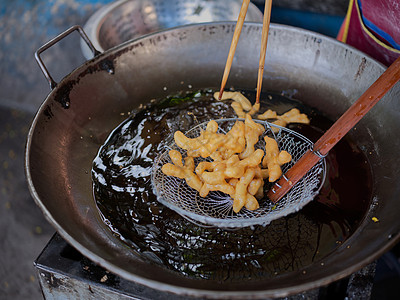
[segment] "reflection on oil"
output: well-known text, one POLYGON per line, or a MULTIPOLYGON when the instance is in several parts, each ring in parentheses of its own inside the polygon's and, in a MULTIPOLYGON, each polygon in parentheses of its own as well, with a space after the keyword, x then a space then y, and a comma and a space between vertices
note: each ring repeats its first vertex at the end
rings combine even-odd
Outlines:
MULTIPOLYGON (((130 117, 113 132, 100 150, 93 164, 92 172, 95 198, 106 223, 115 234, 136 251, 167 268, 191 277, 231 282, 270 277, 300 269, 323 258, 337 248, 344 240, 350 236, 365 213, 371 197, 371 177, 370 170, 365 158, 352 141, 347 139, 340 141, 327 157, 328 177, 318 197, 299 212, 274 221, 266 227, 258 226, 231 231, 214 228, 205 228, 194 225, 159 203, 152 191, 150 176, 153 159, 169 141, 170 134, 178 130, 184 131, 197 124, 208 120, 234 116, 233 111, 228 103, 214 101, 210 91, 185 94, 155 102, 150 106, 133 112, 130 117)), ((279 95, 265 94, 261 110, 272 109, 281 114, 296 106, 311 117, 311 125, 294 125, 290 128, 298 131, 314 141, 331 125, 330 121, 311 109, 303 106, 299 102, 279 95)))

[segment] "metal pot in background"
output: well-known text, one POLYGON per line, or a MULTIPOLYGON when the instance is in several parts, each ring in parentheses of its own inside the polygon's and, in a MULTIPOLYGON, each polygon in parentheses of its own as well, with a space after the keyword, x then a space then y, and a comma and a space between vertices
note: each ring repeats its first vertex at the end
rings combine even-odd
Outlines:
MULTIPOLYGON (((176 1, 154 0, 119 0, 103 7, 91 16, 84 26, 84 30, 98 51, 104 51, 129 40, 144 35, 165 29, 179 26, 189 24, 222 21, 235 21, 238 17, 242 2, 241 0, 227 0, 223 1, 215 0, 180 0, 176 1)), ((246 16, 246 21, 251 22, 262 22, 263 18, 262 12, 252 3, 250 2, 246 16)), ((92 57, 91 51, 87 48, 86 43, 82 43, 81 46, 83 53, 88 60, 92 57)))
MULTIPOLYGON (((149 35, 116 47, 98 55, 75 70, 55 86, 41 106, 34 120, 28 136, 26 155, 26 172, 31 193, 48 220, 69 243, 94 262, 127 279, 161 290, 176 294, 203 297, 245 298, 281 297, 323 285, 347 276, 378 257, 399 240, 400 222, 398 218, 400 186, 398 185, 400 156, 396 151, 400 145, 397 134, 400 129, 400 111, 399 106, 400 88, 397 84, 359 124, 351 135, 368 158, 373 174, 373 197, 369 211, 354 234, 321 262, 313 263, 302 269, 271 278, 231 283, 190 278, 165 269, 126 247, 101 220, 93 196, 90 172, 93 158, 111 131, 126 118, 121 115, 156 98, 161 98, 181 90, 217 87, 220 82, 235 24, 231 22, 205 24, 189 25, 149 35), (374 216, 380 222, 372 222, 374 216)), ((368 87, 384 70, 383 66, 361 52, 330 38, 300 29, 272 24, 270 32, 263 88, 277 92, 290 91, 307 105, 317 109, 333 119, 341 115, 368 87)), ((255 87, 261 34, 261 24, 245 24, 235 56, 228 87, 251 89, 255 87)))

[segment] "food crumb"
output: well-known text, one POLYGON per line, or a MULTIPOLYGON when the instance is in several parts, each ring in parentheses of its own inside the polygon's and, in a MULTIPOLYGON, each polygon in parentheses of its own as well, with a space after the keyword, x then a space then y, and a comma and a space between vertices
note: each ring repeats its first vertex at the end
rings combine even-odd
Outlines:
POLYGON ((108 278, 107 275, 105 275, 100 279, 100 283, 101 281, 102 283, 106 281, 107 281, 108 278))
POLYGON ((379 220, 377 217, 372 217, 372 221, 376 223, 380 221, 379 220))
POLYGON ((35 282, 35 278, 34 275, 30 275, 30 280, 31 282, 35 282))
POLYGON ((9 157, 9 158, 14 159, 15 159, 16 155, 14 151, 13 150, 9 150, 9 155, 8 153, 9 157))

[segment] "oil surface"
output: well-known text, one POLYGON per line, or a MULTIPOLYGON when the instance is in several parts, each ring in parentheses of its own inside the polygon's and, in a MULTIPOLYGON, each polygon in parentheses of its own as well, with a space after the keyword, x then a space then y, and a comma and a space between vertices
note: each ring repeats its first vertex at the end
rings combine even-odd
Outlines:
MULTIPOLYGON (((213 119, 235 116, 228 102, 218 102, 213 99, 211 91, 186 94, 154 102, 149 106, 133 112, 129 118, 114 130, 95 158, 92 171, 94 192, 98 208, 104 217, 104 221, 115 234, 134 250, 151 260, 169 269, 191 277, 231 282, 271 277, 300 269, 323 258, 334 250, 352 234, 365 214, 371 198, 371 174, 366 158, 354 142, 346 138, 341 141, 332 149, 327 157, 327 179, 319 195, 299 212, 274 221, 268 226, 258 226, 231 231, 196 226, 169 209, 158 203, 152 189, 150 176, 153 160, 163 148, 173 132, 180 130, 184 132, 199 123, 213 119)), ((288 127, 299 132, 315 142, 332 123, 318 112, 304 106, 300 102, 276 94, 263 94, 261 98, 261 112, 271 108, 281 114, 294 107, 309 115, 311 121, 310 125, 292 124, 288 127)), ((248 92, 249 99, 254 99, 254 93, 248 92)))

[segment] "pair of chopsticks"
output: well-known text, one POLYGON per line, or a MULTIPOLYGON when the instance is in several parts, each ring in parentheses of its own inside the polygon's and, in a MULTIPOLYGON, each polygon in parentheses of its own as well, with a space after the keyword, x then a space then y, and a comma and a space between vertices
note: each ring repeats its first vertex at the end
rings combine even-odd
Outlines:
MULTIPOLYGON (((243 0, 241 8, 238 19, 236 25, 227 60, 224 71, 219 94, 219 99, 221 99, 223 94, 224 89, 229 75, 233 60, 234 56, 241 32, 246 15, 250 0, 243 0)), ((272 0, 266 0, 265 5, 263 23, 261 45, 258 73, 256 101, 258 105, 260 96, 265 62, 270 20, 272 3, 272 0)))

